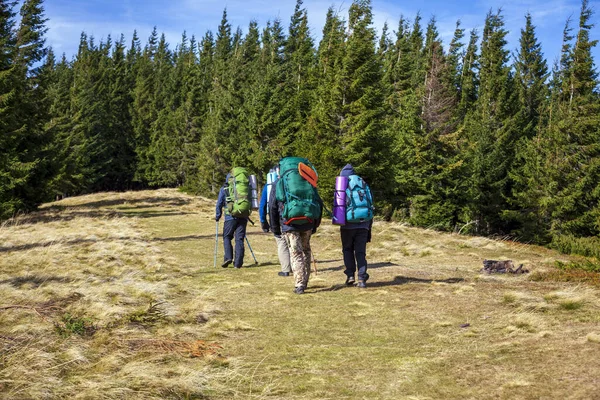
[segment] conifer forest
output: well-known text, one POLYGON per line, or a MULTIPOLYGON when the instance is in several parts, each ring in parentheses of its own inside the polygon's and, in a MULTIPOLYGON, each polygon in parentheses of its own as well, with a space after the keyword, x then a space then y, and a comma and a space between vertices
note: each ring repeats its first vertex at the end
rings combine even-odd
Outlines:
POLYGON ((457 20, 452 41, 443 44, 435 20, 399 18, 396 24, 375 30, 370 0, 354 0, 342 13, 330 7, 322 32, 313 32, 301 0, 288 20, 272 20, 262 27, 250 20, 247 27, 232 28, 225 9, 219 26, 197 38, 184 31, 178 44, 169 43, 156 27, 148 38, 140 38, 136 32, 100 40, 81 32, 78 51, 72 58, 55 53, 46 43, 47 24, 42 0, 26 0, 18 7, 14 0, 0 0, 0 219, 5 219, 57 198, 95 192, 174 187, 204 196, 215 196, 232 166, 245 166, 263 182, 267 171, 284 155, 306 156, 318 170, 320 191, 326 205, 332 202, 335 175, 349 162, 372 188, 379 218, 404 221, 412 225, 467 234, 500 236, 553 247, 565 252, 600 257, 600 84, 591 49, 597 45, 589 0, 582 0, 579 14, 565 21, 560 55, 556 61, 545 60, 531 14, 524 15, 517 48, 508 48, 504 17, 500 9, 481 16, 482 29, 466 31, 457 20))

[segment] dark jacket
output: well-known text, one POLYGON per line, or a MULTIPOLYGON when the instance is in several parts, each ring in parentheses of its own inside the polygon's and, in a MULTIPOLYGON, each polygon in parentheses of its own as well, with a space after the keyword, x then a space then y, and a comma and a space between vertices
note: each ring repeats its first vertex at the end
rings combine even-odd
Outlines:
POLYGON ((225 182, 225 184, 221 187, 217 201, 216 208, 216 212, 215 219, 218 220, 222 217, 223 208, 225 211, 225 221, 237 219, 247 219, 249 218, 238 217, 234 217, 230 215, 227 209, 228 184, 228 180, 230 176, 228 173, 225 182))
MULTIPOLYGON (((341 229, 372 229, 373 220, 361 222, 356 223, 348 222, 344 225, 340 226, 341 229)), ((357 175, 351 164, 346 164, 348 165, 344 166, 340 173, 340 176, 345 176, 347 177, 351 175, 357 175)))
MULTIPOLYGON (((279 178, 272 185, 268 207, 269 214, 271 225, 271 231, 277 236, 281 235, 282 232, 297 231, 306 231, 311 230, 315 233, 321 222, 321 217, 313 222, 301 225, 286 225, 284 220, 282 219, 281 214, 286 203, 276 200, 276 189, 279 178)), ((320 212, 321 216, 323 213, 323 205, 321 200, 319 199, 320 212)))

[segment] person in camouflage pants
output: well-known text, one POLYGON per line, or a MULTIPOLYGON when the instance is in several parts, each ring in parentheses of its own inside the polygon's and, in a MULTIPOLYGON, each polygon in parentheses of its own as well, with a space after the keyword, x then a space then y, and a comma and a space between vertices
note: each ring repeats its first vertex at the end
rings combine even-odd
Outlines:
POLYGON ((298 288, 300 287, 305 288, 307 287, 311 269, 311 255, 310 238, 312 234, 312 231, 308 231, 292 231, 284 232, 283 236, 287 242, 290 253, 290 259, 295 282, 295 287, 298 288))
POLYGON ((303 294, 307 286, 310 273, 311 252, 310 241, 312 234, 316 233, 317 228, 320 226, 323 209, 323 203, 315 188, 315 200, 319 208, 318 217, 313 220, 306 221, 302 224, 295 224, 285 220, 282 215, 285 208, 285 202, 277 199, 277 187, 280 181, 281 177, 273 183, 268 204, 268 210, 271 224, 270 228, 276 238, 284 238, 286 242, 289 251, 292 271, 294 276, 295 284, 294 293, 299 294, 303 294))

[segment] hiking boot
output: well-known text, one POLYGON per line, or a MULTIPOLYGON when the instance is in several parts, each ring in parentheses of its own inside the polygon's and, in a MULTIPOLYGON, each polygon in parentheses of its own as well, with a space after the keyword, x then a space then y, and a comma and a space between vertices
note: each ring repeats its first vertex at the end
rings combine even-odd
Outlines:
POLYGON ((279 273, 278 271, 278 275, 284 277, 290 276, 290 272, 284 272, 280 271, 279 273))
POLYGON ((227 268, 233 261, 232 259, 227 259, 229 260, 225 260, 222 264, 221 267, 223 268, 227 268))
POLYGON ((361 280, 359 280, 357 286, 359 288, 366 288, 366 284, 365 281, 361 280))
POLYGON ((349 286, 354 285, 355 281, 355 280, 354 276, 348 276, 346 280, 345 284, 349 286))
POLYGON ((297 294, 304 294, 304 292, 305 288, 303 286, 299 286, 294 289, 294 293, 297 294))
POLYGON ((234 266, 234 268, 238 269, 242 268, 241 264, 240 266, 234 266))

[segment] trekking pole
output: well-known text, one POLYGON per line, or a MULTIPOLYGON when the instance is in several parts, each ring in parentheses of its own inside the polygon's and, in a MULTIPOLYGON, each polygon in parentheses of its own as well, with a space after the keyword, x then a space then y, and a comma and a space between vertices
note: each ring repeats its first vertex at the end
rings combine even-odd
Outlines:
POLYGON ((218 244, 218 239, 219 223, 220 222, 216 221, 216 229, 215 240, 214 259, 214 268, 216 268, 217 262, 218 244))
POLYGON ((257 263, 258 265, 258 262, 254 254, 253 250, 247 237, 247 235, 245 238, 248 246, 254 259, 256 265, 257 263))
POLYGON ((317 263, 316 259, 314 255, 314 252, 311 252, 313 264, 314 265, 315 275, 316 276, 318 275, 317 270, 317 263))

